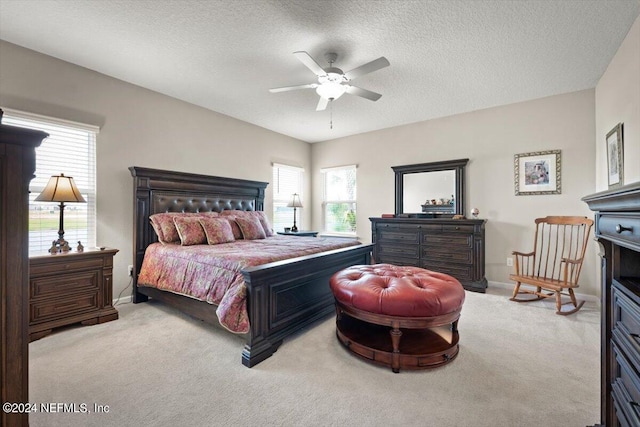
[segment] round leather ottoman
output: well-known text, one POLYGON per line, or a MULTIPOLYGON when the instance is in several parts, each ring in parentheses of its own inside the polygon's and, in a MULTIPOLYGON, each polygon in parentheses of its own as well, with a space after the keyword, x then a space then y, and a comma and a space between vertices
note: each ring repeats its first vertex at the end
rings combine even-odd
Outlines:
POLYGON ((457 324, 465 297, 465 292, 458 280, 448 275, 415 267, 386 264, 353 266, 335 273, 330 280, 330 286, 335 298, 337 317, 336 322, 338 339, 352 352, 373 362, 389 366, 397 373, 401 369, 421 369, 437 367, 448 363, 456 357, 459 349, 457 324))

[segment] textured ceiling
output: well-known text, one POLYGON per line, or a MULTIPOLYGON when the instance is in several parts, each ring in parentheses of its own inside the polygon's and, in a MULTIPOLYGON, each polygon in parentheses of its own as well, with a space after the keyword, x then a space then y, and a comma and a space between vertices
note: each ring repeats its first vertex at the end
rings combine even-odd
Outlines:
POLYGON ((304 141, 315 142, 490 107, 594 87, 640 12, 640 0, 521 1, 297 0, 126 0, 0 0, 0 39, 103 73, 304 141), (336 66, 346 71, 385 55, 391 66, 356 79, 353 84, 383 94, 377 102, 345 94, 324 112, 315 112, 318 97, 313 89, 271 94, 269 88, 315 82, 315 75, 291 54, 299 50, 307 51, 325 68, 324 53, 337 52, 336 66), (333 130, 328 125, 333 114, 333 130))

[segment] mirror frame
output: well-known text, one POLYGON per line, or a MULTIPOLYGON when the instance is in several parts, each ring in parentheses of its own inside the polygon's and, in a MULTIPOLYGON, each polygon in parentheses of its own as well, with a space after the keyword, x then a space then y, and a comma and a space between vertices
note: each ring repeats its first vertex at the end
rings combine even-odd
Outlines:
MULTIPOLYGON (((396 166, 392 167, 395 174, 395 215, 406 214, 420 214, 412 212, 404 212, 403 205, 404 176, 408 174, 428 172, 452 170, 455 171, 455 215, 464 215, 465 181, 465 167, 470 159, 456 159, 458 160, 443 161, 409 165, 396 166)), ((429 214, 431 215, 444 216, 453 216, 449 214, 429 214)))

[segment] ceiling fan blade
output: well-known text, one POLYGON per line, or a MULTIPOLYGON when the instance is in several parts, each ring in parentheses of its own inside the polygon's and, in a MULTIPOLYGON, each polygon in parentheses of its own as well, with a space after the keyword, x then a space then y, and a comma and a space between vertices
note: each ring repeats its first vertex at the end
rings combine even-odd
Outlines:
POLYGON ((368 99, 372 101, 377 101, 382 95, 378 93, 350 85, 344 85, 347 86, 346 92, 350 94, 362 97, 368 99))
POLYGON ((317 105, 316 111, 321 111, 325 110, 328 104, 329 100, 325 98, 322 97, 321 96, 317 105))
POLYGON ((293 86, 275 88, 269 89, 269 92, 275 93, 280 92, 302 89, 313 88, 311 89, 317 88, 318 84, 314 83, 312 84, 308 84, 293 86))
POLYGON ((318 76, 323 76, 327 74, 322 67, 305 51, 298 51, 293 53, 299 60, 313 72, 318 76))
POLYGON ((381 57, 377 59, 347 72, 343 74, 350 80, 360 76, 366 74, 373 72, 390 65, 389 61, 385 57, 381 57))

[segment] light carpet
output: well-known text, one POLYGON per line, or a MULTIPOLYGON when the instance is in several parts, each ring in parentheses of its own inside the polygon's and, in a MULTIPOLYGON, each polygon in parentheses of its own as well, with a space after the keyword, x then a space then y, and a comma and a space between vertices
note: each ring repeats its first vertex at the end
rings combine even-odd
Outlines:
POLYGON ((88 413, 31 413, 31 426, 458 426, 587 426, 599 421, 600 365, 600 314, 598 304, 589 301, 575 316, 557 316, 551 302, 520 304, 509 301, 506 289, 490 288, 486 294, 468 292, 459 324, 460 355, 448 365, 431 370, 393 372, 389 369, 371 364, 348 353, 336 339, 334 318, 326 318, 288 339, 273 356, 249 370, 240 363, 243 342, 235 335, 192 319, 158 303, 118 305, 120 320, 99 325, 68 328, 30 344, 30 402, 75 404, 81 412, 85 403, 88 413), (94 403, 108 408, 108 413, 94 413, 94 403))

